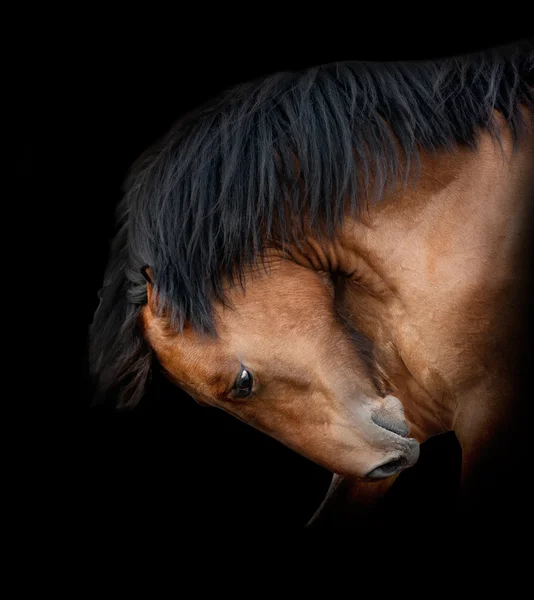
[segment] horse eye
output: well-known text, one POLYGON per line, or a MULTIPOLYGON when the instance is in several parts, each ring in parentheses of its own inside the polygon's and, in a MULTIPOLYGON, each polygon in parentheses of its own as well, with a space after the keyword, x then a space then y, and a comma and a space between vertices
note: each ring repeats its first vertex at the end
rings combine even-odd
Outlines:
POLYGON ((246 397, 250 396, 252 392, 253 382, 253 378, 251 373, 247 369, 242 369, 236 380, 233 390, 233 395, 237 397, 246 397))

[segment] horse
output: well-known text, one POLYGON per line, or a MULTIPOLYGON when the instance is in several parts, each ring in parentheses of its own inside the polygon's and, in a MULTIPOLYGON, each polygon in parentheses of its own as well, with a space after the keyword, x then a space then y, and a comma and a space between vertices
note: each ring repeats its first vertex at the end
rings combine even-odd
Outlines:
MULTIPOLYGON (((383 63, 347 61, 273 74, 235 86, 183 117, 131 167, 117 211, 117 229, 90 334, 90 362, 101 398, 117 390, 120 407, 136 407, 155 367, 200 404, 222 409, 332 472, 332 485, 309 527, 365 524, 400 474, 417 463, 422 443, 434 436, 453 431, 462 449, 461 480, 467 503, 495 475, 503 447, 513 448, 525 416, 516 386, 524 374, 522 368, 532 197, 534 52, 530 43, 437 60, 383 63)), ((510 464, 500 466, 505 477, 510 464)))

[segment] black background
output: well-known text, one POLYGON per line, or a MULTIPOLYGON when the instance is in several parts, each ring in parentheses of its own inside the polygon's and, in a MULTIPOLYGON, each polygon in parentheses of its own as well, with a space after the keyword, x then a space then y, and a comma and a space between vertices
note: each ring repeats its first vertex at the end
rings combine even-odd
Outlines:
MULTIPOLYGON (((81 360, 81 405, 83 409, 92 398, 85 363, 86 334, 94 312, 114 223, 114 208, 121 195, 120 187, 129 166, 146 147, 159 138, 180 115, 232 84, 278 70, 348 59, 389 60, 430 58, 470 51, 523 38, 526 32, 515 29, 494 34, 474 34, 472 30, 438 33, 431 29, 362 36, 361 30, 346 44, 336 47, 326 33, 314 32, 306 42, 295 42, 286 32, 271 32, 257 36, 249 30, 243 39, 238 32, 184 36, 190 25, 181 23, 180 34, 164 43, 116 29, 101 39, 99 31, 78 46, 70 64, 68 47, 58 48, 54 55, 62 65, 56 72, 67 88, 55 107, 61 114, 62 168, 57 175, 72 198, 66 224, 75 241, 77 260, 64 268, 77 290, 74 312, 76 354, 81 360)), ((299 532, 317 507, 329 486, 330 474, 258 432, 218 410, 203 408, 156 374, 148 394, 137 409, 119 413, 112 407, 91 409, 88 417, 87 468, 84 472, 79 516, 89 528, 90 538, 102 546, 117 539, 138 539, 146 534, 180 538, 187 533, 209 540, 238 533, 299 532)), ((425 510, 435 520, 454 498, 460 455, 453 436, 444 436, 425 443, 419 463, 403 475, 394 489, 403 517, 425 510)), ((45 142, 25 141, 25 173, 46 150, 45 142)), ((49 77, 45 63, 39 64, 39 76, 49 77)), ((447 532, 439 532, 440 539, 447 539, 447 532)))

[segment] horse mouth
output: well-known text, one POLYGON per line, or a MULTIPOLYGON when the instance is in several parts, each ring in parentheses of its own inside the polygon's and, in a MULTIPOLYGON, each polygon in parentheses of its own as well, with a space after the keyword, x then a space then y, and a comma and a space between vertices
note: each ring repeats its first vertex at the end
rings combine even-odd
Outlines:
POLYGON ((395 445, 402 447, 401 453, 388 460, 367 473, 366 478, 372 480, 386 479, 414 465, 418 460, 420 451, 419 444, 415 439, 408 437, 410 429, 406 421, 398 419, 393 419, 388 416, 372 415, 371 418, 374 424, 386 431, 394 438, 398 440, 395 445))
POLYGON ((401 456, 387 462, 374 469, 368 473, 366 477, 369 479, 375 480, 384 479, 392 476, 398 473, 404 469, 409 466, 409 462, 406 457, 401 456))

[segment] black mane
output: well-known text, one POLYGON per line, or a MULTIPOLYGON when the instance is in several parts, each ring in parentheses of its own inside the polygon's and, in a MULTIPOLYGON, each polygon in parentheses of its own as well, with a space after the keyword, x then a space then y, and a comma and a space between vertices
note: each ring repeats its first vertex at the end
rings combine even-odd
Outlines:
POLYGON ((300 72, 280 73, 236 87, 177 122, 165 138, 136 161, 127 180, 118 213, 119 226, 91 334, 91 364, 103 390, 119 384, 123 389, 123 403, 133 404, 140 398, 150 367, 150 352, 136 327, 136 318, 146 299, 146 282, 140 270, 147 264, 153 270, 155 288, 178 331, 186 319, 197 331, 213 333, 212 306, 215 299, 223 301, 222 284, 227 278, 240 280, 244 267, 259 260, 266 246, 297 243, 304 221, 319 236, 332 237, 343 220, 347 197, 356 215, 362 196, 380 199, 386 186, 407 174, 406 164, 417 163, 419 152, 467 145, 474 148, 481 127, 498 136, 491 111, 500 110, 516 140, 523 130, 519 104, 533 106, 534 53, 530 47, 482 52, 466 57, 414 63, 377 63, 347 62, 324 65, 300 72))

